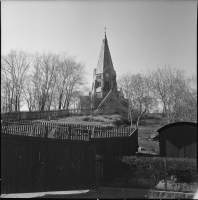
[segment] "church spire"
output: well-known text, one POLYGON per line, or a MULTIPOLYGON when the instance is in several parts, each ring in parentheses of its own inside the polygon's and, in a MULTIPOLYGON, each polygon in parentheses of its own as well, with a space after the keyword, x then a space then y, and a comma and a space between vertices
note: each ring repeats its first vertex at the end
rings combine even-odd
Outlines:
POLYGON ((107 28, 106 27, 104 28, 105 30, 104 34, 105 32, 105 38, 103 40, 104 44, 106 42, 107 43, 106 30, 107 28))
POLYGON ((105 40, 107 40, 106 35, 106 30, 107 28, 105 26, 104 30, 105 28, 105 40))
POLYGON ((104 37, 102 47, 101 49, 99 58, 98 63, 96 70, 96 74, 100 74, 105 72, 108 68, 109 70, 109 72, 115 75, 116 75, 113 65, 110 52, 109 49, 106 33, 106 26, 105 29, 105 39, 104 37))

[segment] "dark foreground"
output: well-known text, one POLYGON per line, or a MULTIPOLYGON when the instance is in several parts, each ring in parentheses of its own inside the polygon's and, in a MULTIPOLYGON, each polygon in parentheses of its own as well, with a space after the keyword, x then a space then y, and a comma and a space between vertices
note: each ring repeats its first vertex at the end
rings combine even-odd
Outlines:
POLYGON ((128 198, 133 199, 141 198, 145 199, 147 198, 148 190, 138 190, 134 189, 118 188, 99 188, 99 190, 98 191, 94 190, 81 190, 69 191, 51 192, 31 193, 12 194, 2 195, 1 198, 59 198, 74 199, 72 198, 79 199, 105 199, 128 198))

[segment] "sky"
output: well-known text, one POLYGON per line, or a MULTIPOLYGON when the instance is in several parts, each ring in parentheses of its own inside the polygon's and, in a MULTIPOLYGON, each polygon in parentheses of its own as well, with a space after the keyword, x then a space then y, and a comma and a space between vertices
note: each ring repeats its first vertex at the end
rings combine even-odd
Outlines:
POLYGON ((188 75, 197 73, 197 2, 195 1, 134 1, 101 1, 94 1, 1 1, 1 51, 3 55, 8 54, 12 49, 25 51, 29 53, 42 52, 50 52, 57 53, 66 52, 72 56, 77 56, 77 60, 85 63, 87 81, 91 90, 91 84, 93 80, 93 71, 97 66, 100 51, 104 37, 104 27, 107 27, 106 32, 111 55, 114 67, 118 77, 125 73, 130 73, 134 74, 142 71, 153 70, 159 67, 163 67, 166 63, 176 68, 185 70, 188 75))

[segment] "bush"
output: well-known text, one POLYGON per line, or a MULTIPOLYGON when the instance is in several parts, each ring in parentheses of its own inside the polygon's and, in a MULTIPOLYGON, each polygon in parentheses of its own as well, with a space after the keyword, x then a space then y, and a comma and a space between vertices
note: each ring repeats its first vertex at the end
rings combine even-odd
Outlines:
POLYGON ((178 182, 188 182, 192 181, 193 176, 195 176, 197 171, 197 166, 196 159, 177 158, 173 158, 153 157, 140 157, 132 156, 130 157, 126 156, 121 160, 129 166, 131 170, 138 174, 139 178, 148 178, 153 179, 151 178, 158 179, 165 179, 172 176, 176 176, 178 182))

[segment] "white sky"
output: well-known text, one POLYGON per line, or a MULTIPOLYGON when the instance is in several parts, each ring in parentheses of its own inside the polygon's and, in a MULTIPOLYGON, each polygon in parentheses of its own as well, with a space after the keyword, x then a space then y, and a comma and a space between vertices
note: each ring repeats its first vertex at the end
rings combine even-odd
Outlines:
POLYGON ((93 69, 96 68, 102 43, 104 36, 104 27, 107 26, 107 37, 111 55, 116 72, 118 77, 122 74, 127 72, 136 73, 143 71, 155 69, 157 66, 162 67, 167 63, 177 68, 184 69, 188 75, 196 73, 197 65, 197 59, 196 55, 197 51, 197 1, 74 1, 1 1, 1 50, 4 55, 8 53, 11 49, 22 50, 32 53, 39 52, 48 51, 56 53, 63 52, 68 52, 69 55, 76 55, 79 61, 85 62, 88 82, 91 89, 93 69))

